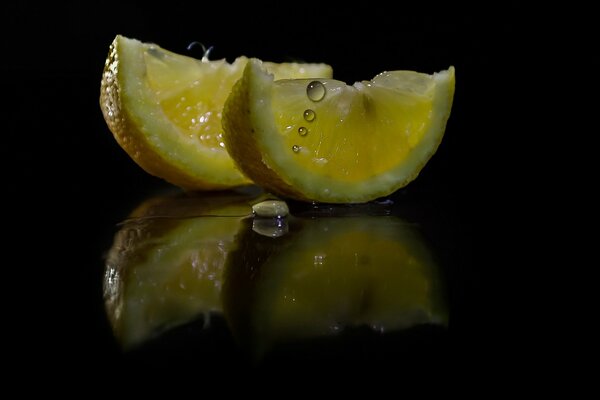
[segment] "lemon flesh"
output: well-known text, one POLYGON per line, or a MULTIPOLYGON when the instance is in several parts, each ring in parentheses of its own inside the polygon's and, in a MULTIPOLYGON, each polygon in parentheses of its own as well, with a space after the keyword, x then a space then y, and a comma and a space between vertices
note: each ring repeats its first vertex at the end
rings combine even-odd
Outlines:
MULTIPOLYGON (((102 78, 100 104, 106 122, 120 146, 147 172, 188 190, 209 189, 223 189, 251 183, 235 167, 225 148, 222 136, 221 119, 223 105, 233 85, 241 75, 248 59, 240 56, 231 65, 224 60, 211 61, 195 59, 167 51, 156 45, 117 36, 111 45, 102 78)), ((280 78, 303 77, 331 77, 331 67, 323 64, 274 63, 265 63, 266 68, 280 78)))
POLYGON ((369 201, 390 194, 412 181, 435 152, 442 139, 452 104, 455 82, 454 68, 430 75, 409 71, 383 72, 370 81, 357 82, 353 86, 331 79, 308 79, 276 80, 261 64, 259 60, 251 60, 246 66, 242 79, 237 83, 225 105, 223 123, 225 144, 240 170, 256 183, 277 194, 295 199, 337 203, 369 201))

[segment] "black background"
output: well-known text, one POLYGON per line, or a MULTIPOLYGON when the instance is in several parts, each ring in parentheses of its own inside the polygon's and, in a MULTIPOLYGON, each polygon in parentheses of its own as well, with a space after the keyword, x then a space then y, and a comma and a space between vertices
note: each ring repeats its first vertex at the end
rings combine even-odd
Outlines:
POLYGON ((196 348, 128 356, 123 356, 112 338, 101 302, 102 256, 111 244, 116 225, 143 199, 171 186, 143 172, 117 145, 103 121, 98 102, 101 73, 109 45, 117 33, 157 44, 174 52, 200 57, 199 51, 186 51, 187 44, 195 40, 215 47, 211 57, 232 59, 242 54, 276 62, 295 60, 330 63, 336 78, 350 82, 371 78, 382 70, 409 69, 430 73, 455 65, 457 82, 454 105, 443 144, 418 179, 393 198, 411 206, 445 259, 451 290, 452 326, 442 337, 427 332, 421 339, 398 339, 377 350, 383 353, 401 348, 407 361, 394 366, 423 373, 433 370, 491 378, 496 365, 516 353, 516 349, 529 345, 528 326, 522 324, 506 281, 505 259, 510 249, 510 239, 506 237, 507 198, 498 188, 510 183, 512 172, 505 162, 518 156, 501 135, 512 129, 508 114, 516 112, 514 101, 507 111, 515 69, 522 68, 527 54, 521 29, 522 9, 514 2, 470 6, 397 3, 393 6, 372 2, 359 5, 326 6, 315 3, 281 4, 262 2, 244 6, 165 3, 157 7, 144 4, 80 3, 59 6, 3 5, 2 46, 5 54, 1 64, 5 145, 1 146, 5 175, 5 196, 9 201, 8 216, 14 241, 8 249, 17 255, 15 285, 11 289, 10 328, 19 344, 19 358, 27 371, 35 364, 44 369, 63 364, 72 372, 100 366, 118 371, 165 367, 171 371, 192 362, 198 371, 210 368, 199 355, 214 361, 220 354, 196 348))

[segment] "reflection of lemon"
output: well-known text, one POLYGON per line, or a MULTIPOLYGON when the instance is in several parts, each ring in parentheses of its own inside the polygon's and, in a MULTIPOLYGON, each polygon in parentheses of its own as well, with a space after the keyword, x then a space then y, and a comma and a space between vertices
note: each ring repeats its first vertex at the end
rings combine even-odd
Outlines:
POLYGON ((225 274, 224 295, 225 314, 238 338, 260 354, 274 343, 334 334, 349 326, 368 326, 378 331, 393 331, 425 323, 445 323, 447 316, 440 292, 440 282, 436 265, 431 254, 414 230, 397 217, 342 217, 315 219, 291 219, 289 234, 275 239, 244 230, 238 248, 230 254, 225 274))
POLYGON ((186 322, 203 313, 220 312, 222 308, 220 298, 223 267, 227 256, 233 245, 234 237, 241 225, 241 215, 248 215, 251 211, 251 200, 254 196, 238 194, 219 194, 200 197, 181 196, 150 199, 136 209, 117 234, 107 257, 104 286, 107 311, 116 335, 125 347, 136 345, 164 330, 186 322))
POLYGON ((332 79, 304 79, 275 81, 258 60, 253 60, 246 65, 243 76, 234 87, 225 105, 223 123, 225 144, 239 168, 252 180, 273 193, 298 199, 337 203, 350 202, 364 202, 389 194, 413 180, 436 150, 442 139, 452 103, 455 83, 454 68, 431 75, 408 71, 384 72, 370 81, 359 82, 351 86, 332 79))
MULTIPOLYGON (((100 104, 106 121, 121 147, 143 168, 148 172, 187 189, 214 189, 225 188, 249 183, 248 179, 238 172, 224 147, 221 132, 221 114, 223 105, 234 83, 240 77, 247 60, 244 56, 229 64, 224 60, 215 61, 199 60, 170 52, 155 45, 117 36, 111 45, 102 80, 100 104)), ((279 78, 302 77, 331 77, 331 67, 323 64, 266 63, 268 69, 279 78)))
POLYGON ((417 233, 400 219, 388 216, 343 216, 311 219, 289 216, 284 219, 250 217, 252 205, 265 198, 249 192, 195 196, 183 195, 148 199, 133 212, 117 234, 107 257, 104 284, 106 308, 116 336, 125 348, 136 346, 169 329, 210 313, 224 314, 235 337, 255 355, 260 357, 274 344, 333 335, 348 327, 367 326, 379 332, 400 330, 424 323, 446 323, 447 316, 442 300, 436 264, 417 233))

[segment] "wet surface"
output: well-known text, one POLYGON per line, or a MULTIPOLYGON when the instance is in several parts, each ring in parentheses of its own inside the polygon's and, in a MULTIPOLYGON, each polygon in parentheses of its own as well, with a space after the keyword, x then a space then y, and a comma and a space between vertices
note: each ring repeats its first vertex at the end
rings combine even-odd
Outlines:
MULTIPOLYGON (((460 357, 473 356, 470 341, 486 318, 478 313, 481 305, 471 272, 471 244, 465 236, 467 227, 446 213, 451 204, 439 208, 426 201, 413 202, 404 191, 376 202, 354 205, 332 205, 289 202, 290 215, 284 218, 260 218, 252 215, 252 205, 271 196, 257 190, 188 195, 173 188, 144 197, 120 220, 104 221, 104 248, 97 252, 90 287, 96 296, 87 296, 95 310, 94 319, 104 333, 100 344, 124 365, 161 368, 166 359, 186 363, 198 358, 206 359, 209 370, 212 364, 253 371, 277 371, 281 368, 325 367, 360 370, 373 363, 381 367, 402 361, 412 365, 434 364, 443 369, 460 357)), ((90 337, 98 341, 97 331, 90 337)))
POLYGON ((147 198, 120 227, 106 257, 103 287, 107 314, 116 338, 125 351, 136 349, 143 351, 146 343, 172 340, 163 337, 175 328, 200 319, 203 330, 211 330, 211 321, 216 318, 226 320, 228 332, 242 351, 257 365, 290 344, 308 347, 310 342, 335 339, 359 331, 378 340, 386 340, 385 336, 413 328, 446 328, 448 323, 447 294, 434 251, 425 243, 417 226, 393 215, 390 202, 361 206, 326 206, 328 216, 320 215, 318 205, 297 206, 299 216, 263 217, 249 213, 251 203, 264 204, 259 200, 269 195, 250 196, 240 193, 224 193, 220 195, 201 194, 193 196, 182 194, 147 198))

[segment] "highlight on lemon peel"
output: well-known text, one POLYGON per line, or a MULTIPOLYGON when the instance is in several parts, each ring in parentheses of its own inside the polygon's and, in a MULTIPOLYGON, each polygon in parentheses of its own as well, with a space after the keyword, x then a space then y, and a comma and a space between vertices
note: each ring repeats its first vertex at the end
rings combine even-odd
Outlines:
POLYGON ((291 79, 277 80, 259 60, 253 59, 247 63, 241 79, 237 82, 225 104, 223 115, 224 143, 239 169, 257 184, 277 195, 300 200, 336 203, 355 203, 366 202, 390 194, 414 180, 427 162, 436 151, 442 139, 452 106, 455 83, 455 71, 453 67, 432 75, 409 71, 397 71, 383 72, 371 80, 348 85, 334 79, 291 79))
MULTIPOLYGON (((149 173, 188 190, 224 189, 251 183, 249 179, 239 172, 227 152, 222 135, 221 121, 223 105, 233 85, 241 75, 248 59, 241 56, 230 64, 224 60, 210 61, 204 58, 200 60, 171 52, 151 43, 145 43, 118 35, 111 44, 102 78, 100 104, 106 122, 118 143, 136 163, 149 173)), ((331 77, 332 71, 330 66, 323 64, 277 63, 264 63, 265 67, 278 78, 319 78, 331 77)))

